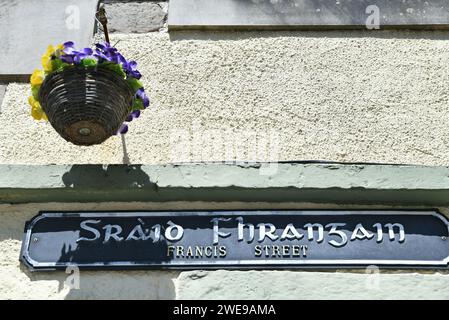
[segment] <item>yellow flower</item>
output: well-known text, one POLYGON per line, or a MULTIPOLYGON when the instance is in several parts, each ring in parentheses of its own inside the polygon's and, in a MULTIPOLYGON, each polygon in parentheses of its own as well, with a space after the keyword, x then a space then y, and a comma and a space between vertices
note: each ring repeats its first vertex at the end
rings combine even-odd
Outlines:
POLYGON ((44 72, 41 70, 37 69, 36 68, 31 76, 30 81, 32 86, 38 86, 42 84, 44 77, 44 72))
POLYGON ((37 101, 35 100, 33 96, 29 96, 28 99, 28 103, 29 103, 31 107, 33 107, 37 101))
POLYGON ((40 107, 32 107, 31 114, 35 120, 43 120, 47 121, 48 120, 46 115, 42 108, 40 107))
POLYGON ((46 51, 45 55, 51 56, 51 55, 56 53, 57 50, 63 50, 64 48, 63 44, 60 44, 56 46, 50 45, 48 46, 46 51))
POLYGON ((48 73, 52 71, 52 63, 51 56, 43 55, 41 61, 42 65, 45 72, 48 73))
POLYGON ((36 120, 43 120, 48 121, 48 119, 46 115, 39 102, 34 99, 31 95, 28 99, 28 101, 31 106, 31 113, 32 117, 36 120))
POLYGON ((55 55, 59 56, 59 50, 63 50, 64 46, 61 44, 56 46, 50 45, 47 48, 47 49, 46 53, 42 56, 41 62, 45 72, 49 73, 53 71, 52 60, 52 56, 55 55))

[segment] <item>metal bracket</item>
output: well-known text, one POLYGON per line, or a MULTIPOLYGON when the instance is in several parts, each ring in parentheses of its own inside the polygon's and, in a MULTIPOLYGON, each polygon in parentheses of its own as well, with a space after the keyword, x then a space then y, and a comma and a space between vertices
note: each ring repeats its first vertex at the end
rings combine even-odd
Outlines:
POLYGON ((103 32, 105 36, 105 41, 110 44, 108 31, 107 24, 108 20, 107 19, 105 8, 103 3, 101 3, 98 10, 96 14, 96 19, 99 21, 103 28, 103 32))

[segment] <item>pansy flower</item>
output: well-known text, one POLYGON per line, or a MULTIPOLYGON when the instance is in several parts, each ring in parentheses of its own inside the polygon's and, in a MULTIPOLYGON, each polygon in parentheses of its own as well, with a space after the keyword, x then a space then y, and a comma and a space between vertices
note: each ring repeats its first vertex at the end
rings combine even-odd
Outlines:
POLYGON ((38 69, 35 69, 35 70, 31 76, 30 80, 31 86, 40 86, 42 83, 44 79, 45 75, 43 71, 38 69))
POLYGON ((74 62, 74 58, 76 51, 74 45, 75 44, 71 41, 68 41, 63 44, 63 48, 61 57, 60 58, 62 61, 68 64, 73 64, 74 62))
POLYGON ((48 119, 46 115, 39 102, 32 96, 31 95, 28 99, 28 101, 31 107, 31 113, 32 117, 36 120, 45 120, 47 121, 48 119))
POLYGON ((131 121, 140 117, 141 111, 139 110, 135 110, 130 113, 125 121, 127 122, 131 122, 131 121))
POLYGON ((134 78, 139 79, 141 78, 141 74, 140 73, 137 69, 137 63, 134 61, 127 62, 126 59, 124 65, 123 63, 123 68, 126 74, 133 77, 134 78))
POLYGON ((83 61, 85 60, 89 60, 92 61, 92 60, 96 61, 98 59, 94 56, 93 51, 91 48, 84 48, 84 49, 80 51, 76 51, 74 58, 74 62, 75 64, 79 64, 83 61))
POLYGON ((125 123, 123 123, 119 129, 117 133, 118 134, 125 134, 127 133, 129 129, 127 124, 125 123))
POLYGON ((43 68, 46 73, 49 73, 53 71, 53 65, 52 61, 56 58, 56 56, 60 54, 60 51, 64 49, 64 47, 61 43, 61 45, 55 46, 51 45, 47 47, 47 51, 46 52, 42 57, 41 61, 43 68))
POLYGON ((142 100, 144 108, 147 108, 149 105, 149 99, 146 94, 143 88, 139 88, 136 93, 136 97, 140 98, 142 100))

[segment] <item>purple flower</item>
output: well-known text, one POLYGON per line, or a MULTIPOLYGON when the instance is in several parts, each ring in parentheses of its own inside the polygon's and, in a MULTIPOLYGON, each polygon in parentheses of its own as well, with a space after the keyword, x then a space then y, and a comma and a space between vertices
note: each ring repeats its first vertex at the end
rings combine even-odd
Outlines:
POLYGON ((135 119, 139 118, 141 113, 140 110, 136 110, 130 113, 125 121, 128 122, 130 122, 135 119))
POLYGON ((71 41, 63 43, 64 49, 62 50, 62 54, 60 58, 63 62, 70 64, 80 64, 82 60, 89 58, 92 59, 98 60, 98 58, 93 54, 93 50, 90 48, 84 48, 83 50, 79 51, 76 50, 72 41, 71 41))
POLYGON ((71 54, 75 51, 76 51, 74 46, 74 42, 70 41, 63 43, 64 48, 63 51, 66 54, 71 54))
POLYGON ((106 48, 106 46, 111 46, 109 45, 111 44, 107 43, 102 44, 99 43, 95 44, 95 45, 98 50, 104 51, 106 48))
POLYGON ((119 129, 117 133, 118 134, 126 134, 128 131, 128 125, 125 123, 123 123, 119 129))
POLYGON ((110 62, 119 63, 123 61, 126 61, 121 54, 117 52, 117 49, 113 47, 108 43, 103 43, 105 44, 96 44, 95 54, 94 55, 101 60, 109 61, 110 62))
POLYGON ((68 64, 72 64, 74 62, 73 58, 74 60, 74 56, 70 55, 61 55, 60 59, 64 62, 68 64))
POLYGON ((137 64, 135 61, 131 61, 127 62, 126 59, 124 65, 123 63, 123 68, 126 74, 135 78, 138 80, 141 78, 141 74, 137 69, 137 64))
POLYGON ((74 63, 74 59, 75 53, 76 51, 74 47, 74 43, 72 41, 68 41, 63 44, 64 48, 62 51, 62 54, 60 58, 63 62, 70 64, 72 64, 74 63))
POLYGON ((109 43, 104 43, 102 44, 96 44, 96 48, 95 51, 94 56, 97 57, 100 62, 106 61, 122 65, 124 71, 127 76, 133 77, 137 79, 141 79, 141 73, 137 69, 137 63, 134 61, 128 61, 118 52, 116 48, 112 47, 109 43))
POLYGON ((96 48, 94 55, 99 61, 105 60, 106 61, 111 61, 111 58, 107 56, 101 51, 97 49, 96 48))
POLYGON ((98 59, 93 55, 93 50, 90 48, 85 48, 81 51, 74 51, 74 63, 77 64, 81 63, 81 61, 88 58, 92 58, 96 60, 98 59))
POLYGON ((149 105, 149 99, 146 94, 143 88, 139 88, 136 93, 136 97, 140 98, 143 102, 144 108, 147 108, 149 105))

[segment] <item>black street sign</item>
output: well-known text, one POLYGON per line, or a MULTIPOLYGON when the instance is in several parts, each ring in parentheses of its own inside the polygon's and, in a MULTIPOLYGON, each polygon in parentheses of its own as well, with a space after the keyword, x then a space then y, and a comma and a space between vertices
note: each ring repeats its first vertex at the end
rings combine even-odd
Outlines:
POLYGON ((447 268, 449 259, 448 220, 436 211, 358 210, 267 210, 245 211, 186 211, 142 212, 42 212, 26 224, 21 260, 32 269, 58 269, 74 266, 93 269, 102 268, 141 268, 210 269, 227 268, 231 269, 260 268, 357 268, 372 265, 397 268, 447 268))

